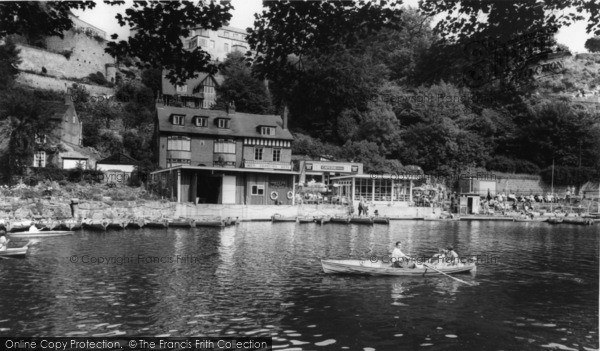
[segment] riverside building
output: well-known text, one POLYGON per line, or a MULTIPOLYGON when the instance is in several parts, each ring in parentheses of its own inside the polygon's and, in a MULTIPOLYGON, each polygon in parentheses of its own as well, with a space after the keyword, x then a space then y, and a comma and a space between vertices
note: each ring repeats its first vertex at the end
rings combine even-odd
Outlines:
POLYGON ((161 170, 153 172, 152 176, 160 194, 181 203, 185 202, 217 204, 248 204, 259 205, 294 204, 294 184, 297 180, 298 173, 292 170, 291 157, 291 145, 293 138, 287 127, 287 111, 282 115, 260 115, 236 112, 234 106, 230 106, 226 111, 169 106, 159 102, 156 106, 155 134, 157 145, 156 157, 161 170))

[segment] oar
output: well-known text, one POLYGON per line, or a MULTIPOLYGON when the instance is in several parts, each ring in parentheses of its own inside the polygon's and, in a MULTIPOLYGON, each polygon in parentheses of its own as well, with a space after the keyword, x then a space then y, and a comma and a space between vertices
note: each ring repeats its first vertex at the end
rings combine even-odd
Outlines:
POLYGON ((468 282, 461 280, 443 272, 424 263, 423 264, 424 266, 437 272, 449 277, 453 279, 471 286, 473 286, 475 285, 468 282))

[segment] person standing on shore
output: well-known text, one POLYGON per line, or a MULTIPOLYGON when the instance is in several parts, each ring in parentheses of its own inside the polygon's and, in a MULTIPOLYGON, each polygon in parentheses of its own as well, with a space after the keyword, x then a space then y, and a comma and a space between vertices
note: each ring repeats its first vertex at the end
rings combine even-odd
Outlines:
POLYGON ((9 241, 8 239, 7 241, 5 234, 7 233, 3 230, 0 230, 0 251, 4 251, 7 249, 7 245, 9 241))

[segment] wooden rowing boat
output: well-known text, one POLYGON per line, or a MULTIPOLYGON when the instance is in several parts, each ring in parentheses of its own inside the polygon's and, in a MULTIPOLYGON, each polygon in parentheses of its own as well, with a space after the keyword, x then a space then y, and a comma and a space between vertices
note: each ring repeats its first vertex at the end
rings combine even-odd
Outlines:
POLYGON ((313 217, 305 216, 302 216, 298 217, 298 223, 312 223, 314 222, 314 218, 313 217))
POLYGON ((594 223, 594 222, 588 219, 584 218, 569 217, 565 217, 562 223, 567 224, 586 225, 590 225, 594 223))
POLYGON ((206 220, 208 221, 196 221, 196 227, 222 227, 226 226, 226 225, 225 221, 221 220, 216 220, 210 221, 206 220))
POLYGON ((563 218, 559 218, 553 217, 554 218, 549 218, 547 221, 547 223, 552 224, 559 224, 563 222, 563 218))
POLYGON ((0 251, 0 258, 22 258, 26 257, 28 250, 29 246, 31 243, 31 241, 24 246, 19 248, 7 248, 6 250, 0 251))
POLYGON ((169 225, 168 221, 166 220, 149 220, 151 221, 146 221, 145 226, 145 227, 159 229, 167 229, 169 225))
POLYGON ((295 222, 297 221, 297 217, 286 217, 279 214, 274 214, 271 218, 273 223, 274 222, 295 222))
POLYGON ((376 224, 388 224, 389 226, 389 218, 385 217, 373 217, 373 223, 376 224))
POLYGON ((116 230, 122 230, 126 228, 128 224, 128 222, 124 220, 119 220, 121 221, 112 221, 107 225, 107 229, 116 230))
POLYGON ((68 219, 61 222, 61 223, 58 227, 58 229, 64 230, 65 229, 70 230, 68 231, 81 230, 82 228, 82 223, 83 222, 72 219, 68 219))
POLYGON ((127 228, 138 229, 139 229, 145 226, 145 224, 146 224, 144 219, 131 219, 127 225, 127 228))
POLYGON ((179 220, 175 220, 169 221, 168 227, 184 228, 192 228, 196 227, 196 221, 191 219, 177 219, 179 220))
POLYGON ((94 231, 106 231, 107 228, 109 224, 109 222, 105 220, 84 220, 82 224, 83 228, 84 229, 94 231))
POLYGON ((7 235, 11 238, 36 238, 53 237, 58 236, 71 235, 75 233, 72 231, 40 231, 34 232, 28 231, 25 231, 21 232, 14 232, 7 235))
MULTIPOLYGON (((369 260, 321 260, 323 271, 329 274, 348 274, 371 275, 398 276, 412 276, 435 275, 442 274, 419 264, 416 268, 397 268, 393 267, 388 263, 384 263, 380 261, 376 262, 372 262, 369 260)), ((432 266, 441 272, 448 274, 452 274, 469 272, 476 269, 476 264, 474 262, 464 264, 460 263, 456 265, 447 266, 441 265, 432 266)))
POLYGON ((331 217, 329 221, 331 223, 341 223, 345 224, 349 223, 350 219, 349 217, 331 217))
POLYGON ((349 222, 353 224, 365 224, 370 225, 374 224, 373 218, 365 217, 353 217, 351 218, 350 218, 349 222))

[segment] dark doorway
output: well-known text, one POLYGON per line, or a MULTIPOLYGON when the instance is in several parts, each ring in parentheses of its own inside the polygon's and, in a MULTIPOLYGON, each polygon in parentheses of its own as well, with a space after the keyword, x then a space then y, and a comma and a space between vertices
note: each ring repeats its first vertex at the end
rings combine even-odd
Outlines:
POLYGON ((469 214, 473 214, 473 199, 472 197, 468 197, 468 202, 467 209, 468 207, 467 211, 469 214))
POLYGON ((197 185, 197 196, 199 199, 199 203, 206 203, 215 204, 219 203, 219 199, 221 190, 222 178, 220 177, 199 175, 197 185))

